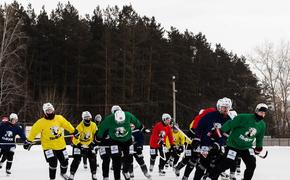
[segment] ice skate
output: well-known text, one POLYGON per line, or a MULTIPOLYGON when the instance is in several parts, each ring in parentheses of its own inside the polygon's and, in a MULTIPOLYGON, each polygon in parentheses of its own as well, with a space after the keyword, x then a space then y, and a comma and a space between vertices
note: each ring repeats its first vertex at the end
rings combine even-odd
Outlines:
POLYGON ((165 173, 164 169, 159 169, 159 176, 165 176, 166 172, 165 173))

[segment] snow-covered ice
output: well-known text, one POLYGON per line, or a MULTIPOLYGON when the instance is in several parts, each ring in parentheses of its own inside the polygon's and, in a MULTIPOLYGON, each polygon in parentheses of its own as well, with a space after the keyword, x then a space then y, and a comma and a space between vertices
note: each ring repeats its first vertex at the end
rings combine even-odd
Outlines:
MULTIPOLYGON (((7 180, 48 180, 48 165, 45 161, 42 149, 40 145, 35 145, 28 151, 24 150, 22 146, 17 146, 12 167, 12 174, 8 177, 6 176, 5 169, 6 163, 0 171, 0 179, 7 180)), ((289 164, 290 160, 290 147, 263 147, 269 151, 268 157, 264 159, 257 157, 257 167, 254 175, 253 180, 289 180, 290 178, 289 164)), ((158 158, 155 164, 155 168, 152 174, 152 180, 160 180, 166 178, 166 180, 176 180, 176 177, 171 168, 166 169, 166 176, 160 177, 158 173, 158 163, 159 161, 158 158)), ((91 175, 89 169, 84 169, 82 162, 75 176, 75 180, 91 179, 91 175)), ((146 180, 139 167, 134 170, 135 174, 134 180, 146 180)), ((145 158, 147 166, 149 165, 149 149, 147 145, 143 151, 145 158)), ((102 180, 101 172, 101 168, 98 168, 97 176, 99 180, 102 180)), ((59 168, 58 166, 57 175, 57 180, 63 179, 59 176, 59 168)), ((110 175, 110 179, 114 180, 113 176, 113 172, 111 170, 110 175)), ((69 154, 71 153, 71 147, 67 146, 69 154)), ((194 173, 192 173, 189 179, 192 179, 194 173)), ((100 163, 100 158, 98 155, 98 162, 100 163)), ((243 163, 242 165, 242 170, 245 168, 243 163)), ((182 176, 184 168, 181 172, 182 176)), ((181 179, 181 175, 180 177, 178 179, 181 179)))

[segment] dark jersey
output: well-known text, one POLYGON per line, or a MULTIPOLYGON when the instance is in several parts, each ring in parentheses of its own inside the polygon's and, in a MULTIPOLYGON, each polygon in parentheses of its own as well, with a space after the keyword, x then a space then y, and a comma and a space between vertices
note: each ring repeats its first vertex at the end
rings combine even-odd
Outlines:
POLYGON ((4 122, 0 123, 0 148, 3 149, 9 149, 16 146, 15 143, 15 136, 18 135, 19 135, 22 140, 25 141, 26 139, 26 135, 25 137, 24 131, 23 129, 19 127, 20 126, 16 124, 14 125, 9 122, 4 122), (5 144, 5 143, 9 143, 10 144, 5 144))
MULTIPOLYGON (((197 138, 200 138, 202 147, 203 146, 211 146, 214 142, 209 135, 207 134, 211 132, 212 128, 216 126, 220 126, 221 127, 226 121, 230 120, 230 117, 227 115, 225 116, 217 111, 215 111, 213 112, 207 113, 199 122, 197 128, 196 126, 195 133, 197 138)), ((225 144, 225 140, 226 139, 222 138, 220 140, 219 138, 219 143, 223 145, 225 144)))

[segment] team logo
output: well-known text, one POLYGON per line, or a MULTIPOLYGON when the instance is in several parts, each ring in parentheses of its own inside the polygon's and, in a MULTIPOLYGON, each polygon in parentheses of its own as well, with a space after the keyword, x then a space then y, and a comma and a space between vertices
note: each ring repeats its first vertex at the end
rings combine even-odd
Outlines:
POLYGON ((59 134, 59 128, 57 126, 53 126, 49 129, 51 130, 51 134, 55 136, 59 134))
POLYGON ((165 131, 160 131, 159 136, 160 137, 162 138, 165 137, 165 133, 166 135, 165 131))
POLYGON ((214 127, 212 128, 219 129, 223 126, 219 123, 214 123, 213 126, 214 127))
POLYGON ((115 129, 115 133, 116 137, 123 137, 127 135, 128 133, 124 127, 119 127, 115 129))
POLYGON ((257 131, 255 128, 249 128, 249 129, 245 134, 246 137, 252 137, 256 135, 257 131))
POLYGON ((5 135, 3 136, 8 137, 12 137, 13 136, 13 132, 11 131, 6 131, 5 135))
POLYGON ((89 140, 91 136, 89 135, 92 135, 88 132, 85 132, 84 135, 83 139, 84 141, 88 141, 89 140))

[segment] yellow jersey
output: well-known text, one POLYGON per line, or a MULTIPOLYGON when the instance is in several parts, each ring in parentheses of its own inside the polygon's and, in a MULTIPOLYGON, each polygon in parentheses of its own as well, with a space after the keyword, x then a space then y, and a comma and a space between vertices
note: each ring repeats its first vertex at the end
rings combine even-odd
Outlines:
MULTIPOLYGON (((174 145, 177 147, 184 145, 185 139, 184 135, 180 132, 178 131, 172 131, 174 141, 174 145)), ((169 150, 170 147, 170 144, 168 138, 166 138, 166 146, 169 150)))
POLYGON ((27 140, 32 141, 33 141, 38 134, 41 133, 40 139, 43 150, 49 150, 47 149, 56 150, 60 150, 65 148, 66 144, 64 137, 64 134, 63 129, 67 130, 70 133, 74 133, 75 129, 71 124, 71 123, 66 120, 63 116, 59 115, 55 115, 55 117, 54 118, 50 120, 43 118, 38 119, 33 125, 30 132, 28 137, 27 140))
POLYGON ((96 123, 92 122, 91 122, 89 126, 85 126, 85 125, 82 120, 79 125, 75 128, 77 129, 79 133, 79 137, 77 138, 73 137, 72 142, 75 146, 76 145, 80 143, 83 145, 88 146, 94 139, 95 134, 98 129, 96 123))

